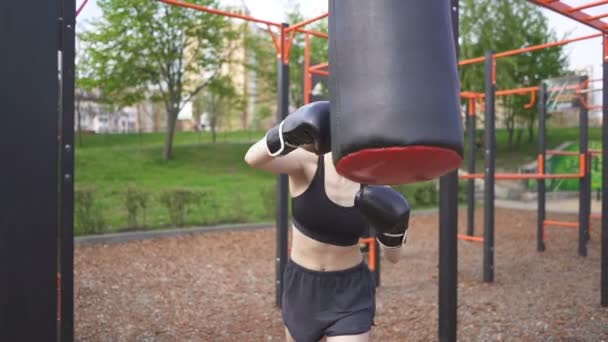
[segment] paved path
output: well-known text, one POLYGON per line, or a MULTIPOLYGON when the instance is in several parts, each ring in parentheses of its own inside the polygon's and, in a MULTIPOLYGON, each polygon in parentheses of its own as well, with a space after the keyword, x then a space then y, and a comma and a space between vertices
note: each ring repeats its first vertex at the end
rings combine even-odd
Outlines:
MULTIPOLYGON (((573 198, 571 199, 547 200, 546 203, 546 210, 550 212, 565 213, 578 213, 579 202, 578 198, 573 198)), ((498 200, 495 201, 495 207, 514 209, 537 211, 537 201, 520 201, 498 200)), ((593 198, 591 212, 594 213, 601 213, 601 201, 597 201, 593 198)))

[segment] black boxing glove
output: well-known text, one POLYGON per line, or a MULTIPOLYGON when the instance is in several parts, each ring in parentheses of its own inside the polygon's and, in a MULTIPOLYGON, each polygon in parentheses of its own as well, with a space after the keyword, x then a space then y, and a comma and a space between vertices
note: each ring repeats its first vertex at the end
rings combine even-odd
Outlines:
POLYGON ((368 185, 362 187, 355 197, 355 206, 369 223, 378 233, 376 238, 381 245, 386 248, 398 248, 405 244, 407 237, 407 231, 409 226, 410 210, 409 204, 402 194, 391 188, 383 186, 368 185))
POLYGON ((278 125, 270 129, 266 135, 266 144, 269 155, 274 156, 285 155, 300 147, 305 148, 311 152, 321 155, 327 153, 331 150, 330 127, 330 106, 328 101, 319 101, 301 107, 293 113, 289 115, 278 125))

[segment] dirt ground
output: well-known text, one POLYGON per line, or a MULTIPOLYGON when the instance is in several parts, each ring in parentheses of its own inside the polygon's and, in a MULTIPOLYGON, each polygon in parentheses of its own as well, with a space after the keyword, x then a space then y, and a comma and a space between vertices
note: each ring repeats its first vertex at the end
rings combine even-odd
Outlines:
MULTIPOLYGON (((284 341, 284 332, 279 311, 275 307, 274 277, 275 237, 273 228, 240 232, 219 232, 109 245, 77 246, 75 258, 75 319, 76 341, 284 341)), ((547 251, 536 253, 536 212, 496 209, 495 283, 482 283, 483 245, 459 241, 458 336, 460 341, 608 341, 608 308, 600 308, 600 264, 599 221, 593 221, 588 257, 579 257, 577 251, 578 231, 570 228, 548 228, 546 240, 547 251)), ((436 214, 421 214, 413 216, 409 238, 401 262, 395 265, 383 262, 381 284, 378 288, 376 326, 372 333, 373 341, 436 341, 437 337, 438 218, 436 214)), ((550 214, 548 218, 576 220, 575 216, 550 214)), ((484 213, 479 211, 476 218, 480 229, 484 213)), ((460 217, 463 227, 465 214, 462 210, 460 217)))

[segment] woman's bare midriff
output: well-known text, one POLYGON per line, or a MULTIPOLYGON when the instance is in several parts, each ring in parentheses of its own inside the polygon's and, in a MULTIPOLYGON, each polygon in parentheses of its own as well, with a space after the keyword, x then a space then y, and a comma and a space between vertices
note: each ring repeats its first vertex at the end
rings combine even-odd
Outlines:
POLYGON ((292 226, 292 234, 291 259, 296 263, 306 268, 317 271, 334 271, 346 269, 356 266, 362 262, 363 257, 358 244, 350 246, 339 246, 323 243, 313 239, 303 234, 296 228, 292 226))

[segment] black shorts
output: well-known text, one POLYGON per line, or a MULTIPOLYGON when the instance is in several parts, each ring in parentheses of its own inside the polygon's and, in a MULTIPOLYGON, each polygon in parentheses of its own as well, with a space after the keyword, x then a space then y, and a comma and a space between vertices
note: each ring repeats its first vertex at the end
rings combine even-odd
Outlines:
POLYGON ((375 298, 376 288, 374 275, 364 262, 352 268, 343 270, 326 272, 310 270, 299 265, 289 259, 287 263, 283 277, 284 286, 282 300, 282 315, 285 325, 296 342, 307 342, 318 341, 325 336, 355 335, 364 333, 370 330, 373 324, 376 303, 375 298))

